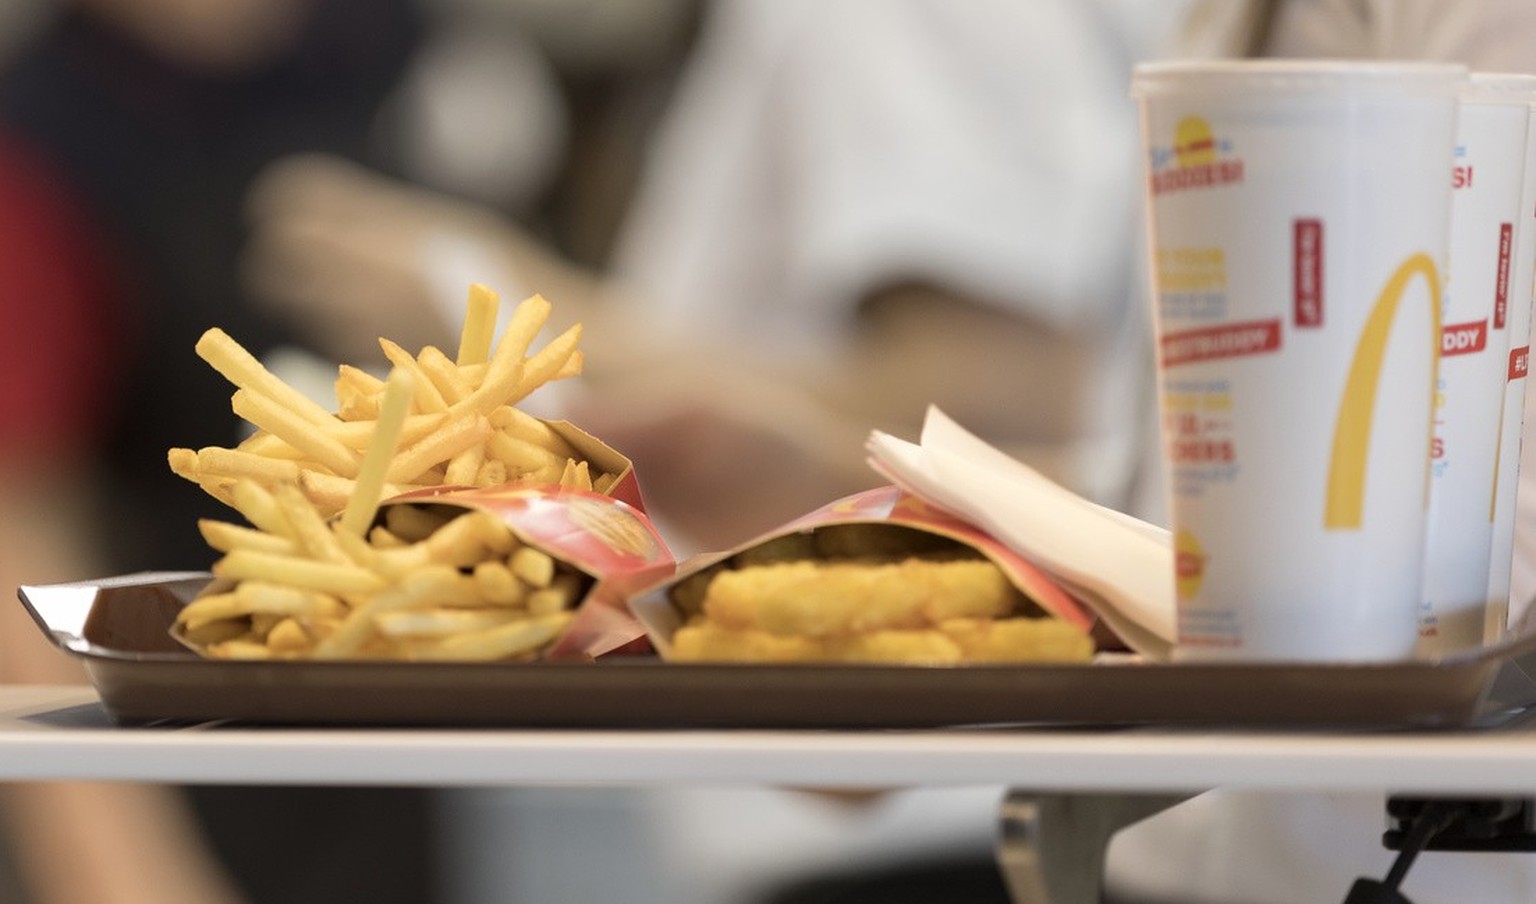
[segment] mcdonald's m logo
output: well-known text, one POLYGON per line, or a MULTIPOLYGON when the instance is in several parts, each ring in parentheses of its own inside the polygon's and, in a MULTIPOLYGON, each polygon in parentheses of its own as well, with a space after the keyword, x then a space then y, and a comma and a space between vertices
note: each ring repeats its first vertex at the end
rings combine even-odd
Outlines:
MULTIPOLYGON (((1416 253, 1399 265, 1379 294, 1358 340, 1337 414, 1326 491, 1324 522, 1325 529, 1356 530, 1362 525, 1366 471, 1378 389, 1390 332, 1406 289, 1413 278, 1422 275, 1429 285, 1433 365, 1425 398, 1432 397, 1436 384, 1441 342, 1441 293, 1437 269, 1428 254, 1416 253)), ((1430 430, 1426 423, 1426 444, 1430 430)))

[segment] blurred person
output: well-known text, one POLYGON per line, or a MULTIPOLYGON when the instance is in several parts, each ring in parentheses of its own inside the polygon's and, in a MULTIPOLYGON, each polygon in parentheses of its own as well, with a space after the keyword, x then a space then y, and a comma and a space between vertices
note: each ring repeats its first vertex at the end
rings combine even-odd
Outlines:
MULTIPOLYGON (((456 320, 463 288, 446 300, 432 286, 480 280, 513 299, 537 290, 553 301, 557 317, 585 322, 586 376, 543 414, 565 414, 633 457, 648 504, 681 552, 729 547, 843 494, 880 482, 863 462, 863 439, 872 427, 914 437, 929 402, 1085 495, 1125 507, 1142 498, 1139 467, 1152 430, 1151 355, 1135 271, 1135 116, 1126 92, 1131 62, 1147 54, 1178 8, 1129 0, 1017 4, 995 1, 851 0, 833 4, 723 0, 708 5, 697 45, 655 137, 611 261, 594 272, 488 210, 402 185, 345 162, 308 156, 277 163, 258 184, 250 204, 256 231, 246 270, 256 291, 284 311, 315 317, 325 305, 359 312, 377 278, 416 289, 421 304, 456 320)), ((908 792, 845 806, 822 797, 756 790, 678 789, 662 793, 590 792, 582 819, 559 798, 534 791, 475 797, 481 826, 504 827, 461 834, 486 882, 520 900, 540 900, 564 869, 579 870, 583 836, 610 837, 615 822, 634 827, 647 853, 608 892, 625 900, 760 901, 809 874, 906 862, 978 877, 992 897, 1002 894, 991 855, 1001 788, 908 792)))
MULTIPOLYGON (((245 231, 240 212, 245 185, 263 162, 294 150, 323 149, 367 159, 375 115, 416 43, 418 13, 404 0, 80 0, 50 7, 35 31, 11 50, 0 78, 0 350, 0 570, 6 587, 129 571, 205 568, 212 558, 196 533, 196 518, 219 510, 167 470, 164 451, 171 445, 225 444, 238 438, 226 388, 191 351, 201 330, 217 322, 261 354, 295 339, 267 314, 244 303, 233 265, 245 231)), ((40 902, 299 902, 348 898, 419 903, 432 900, 428 797, 422 792, 211 788, 179 790, 151 786, 57 783, 5 787, 3 815, 7 853, 28 898, 40 902)), ((84 678, 76 666, 49 644, 16 604, 0 615, 0 681, 67 684, 84 678)))
POLYGON ((463 290, 445 299, 432 291, 444 272, 473 275, 513 297, 539 290, 568 318, 586 322, 587 388, 567 409, 635 457, 649 498, 686 547, 718 549, 875 479, 863 463, 862 438, 872 426, 912 435, 929 400, 1086 494, 1111 501, 1129 497, 1144 415, 1128 375, 1137 369, 1140 312, 1129 307, 1133 121, 1123 82, 1139 41, 1166 17, 1133 0, 1038 5, 1026 10, 974 0, 967 3, 712 4, 701 41, 648 154, 635 199, 606 270, 582 268, 494 212, 421 192, 342 161, 308 158, 281 162, 256 186, 248 274, 259 295, 293 316, 325 317, 325 308, 356 312, 386 280, 457 319, 463 290))

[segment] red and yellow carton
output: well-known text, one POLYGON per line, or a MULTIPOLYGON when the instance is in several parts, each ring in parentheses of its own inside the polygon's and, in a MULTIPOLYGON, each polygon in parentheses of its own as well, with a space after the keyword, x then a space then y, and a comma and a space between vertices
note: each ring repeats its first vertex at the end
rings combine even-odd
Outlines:
MULTIPOLYGON (((492 487, 432 487, 397 496, 381 505, 368 539, 357 537, 343 544, 346 563, 235 549, 213 565, 215 579, 178 614, 170 633, 180 643, 206 657, 218 659, 352 659, 486 662, 591 659, 618 651, 645 651, 645 629, 624 603, 637 587, 667 578, 675 568, 674 556, 640 507, 612 496, 575 488, 535 484, 506 484, 492 487)), ((311 531, 328 532, 316 519, 311 531)), ((338 529, 335 543, 347 540, 338 529)))
POLYGON ((624 479, 614 487, 627 486, 632 503, 614 495, 547 486, 511 484, 485 488, 436 488, 399 496, 385 505, 440 505, 483 510, 495 514, 519 539, 587 575, 593 582, 576 607, 576 616, 568 628, 542 656, 546 659, 594 658, 618 652, 643 652, 646 630, 624 601, 640 587, 665 579, 675 572, 675 557, 643 510, 631 470, 624 479))
POLYGON ((553 421, 540 419, 553 432, 566 442, 599 471, 618 475, 613 483, 604 494, 631 506, 643 513, 645 508, 640 486, 631 460, 599 439, 572 423, 562 420, 553 421))

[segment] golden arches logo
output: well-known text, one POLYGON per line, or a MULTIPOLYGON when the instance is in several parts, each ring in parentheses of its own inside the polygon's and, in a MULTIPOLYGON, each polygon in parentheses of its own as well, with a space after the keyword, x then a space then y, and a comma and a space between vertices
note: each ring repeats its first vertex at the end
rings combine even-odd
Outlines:
POLYGON ((1324 523, 1326 529, 1359 529, 1363 519, 1365 480, 1376 398, 1390 332, 1408 284, 1416 276, 1423 276, 1430 287, 1431 336, 1433 361, 1427 393, 1432 397, 1437 379, 1441 325, 1441 292, 1437 268, 1428 254, 1416 253, 1403 262, 1389 279, 1377 298, 1359 338, 1341 399, 1335 426, 1326 492, 1324 523))

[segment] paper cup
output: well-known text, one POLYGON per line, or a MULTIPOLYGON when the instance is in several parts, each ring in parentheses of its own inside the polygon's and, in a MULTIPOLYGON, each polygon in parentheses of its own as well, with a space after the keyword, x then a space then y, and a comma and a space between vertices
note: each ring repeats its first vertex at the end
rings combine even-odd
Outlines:
POLYGON ((1489 583, 1494 523, 1498 519, 1496 485, 1502 449, 1500 433, 1508 374, 1517 224, 1520 219, 1532 77, 1473 73, 1462 93, 1453 171, 1448 281, 1442 309, 1442 342, 1432 448, 1430 502, 1426 529, 1424 595, 1420 621, 1421 654, 1436 655, 1483 644, 1489 608, 1489 583))
POLYGON ((1536 76, 1502 76, 1512 91, 1524 94, 1528 116, 1522 184, 1515 221, 1515 243, 1508 292, 1507 349, 1495 482, 1489 564, 1489 579, 1483 638, 1484 644, 1496 641, 1507 629, 1512 614, 1510 594, 1517 491, 1519 479, 1524 404, 1529 364, 1533 282, 1536 271, 1536 76))
POLYGON ((1251 60, 1145 64, 1134 73, 1148 163, 1148 214, 1166 463, 1177 566, 1178 659, 1387 660, 1411 657, 1417 642, 1431 421, 1450 208, 1447 174, 1452 165, 1458 96, 1467 74, 1458 65, 1251 60))

